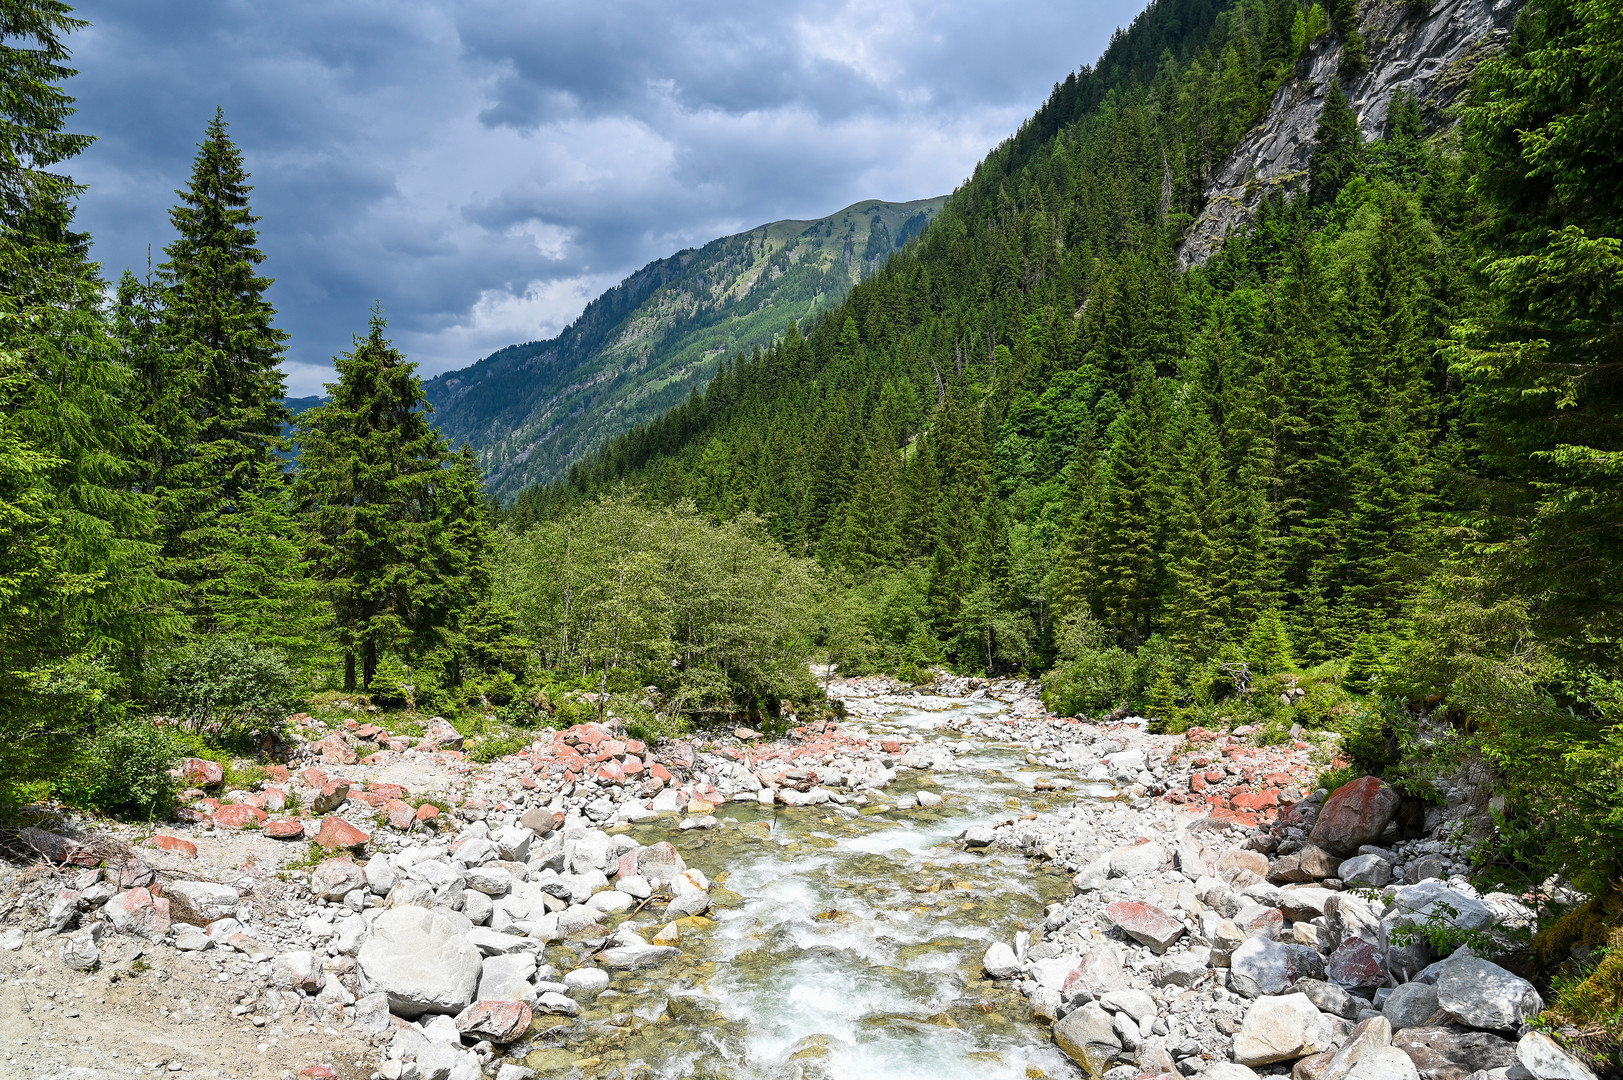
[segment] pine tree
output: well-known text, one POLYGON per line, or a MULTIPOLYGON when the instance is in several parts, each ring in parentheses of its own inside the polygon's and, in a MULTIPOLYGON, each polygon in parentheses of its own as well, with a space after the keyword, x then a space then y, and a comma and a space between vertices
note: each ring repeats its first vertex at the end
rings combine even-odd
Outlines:
POLYGON ((1469 409, 1494 479, 1502 484, 1492 553, 1518 589, 1538 590, 1541 625, 1565 651, 1617 668, 1623 635, 1623 449, 1623 384, 1616 365, 1623 327, 1623 159, 1617 152, 1617 117, 1623 108, 1623 81, 1618 74, 1623 48, 1623 23, 1610 0, 1552 0, 1523 16, 1506 54, 1486 63, 1473 87, 1465 118, 1466 134, 1483 161, 1470 183, 1488 211, 1482 234, 1493 255, 1485 267, 1492 304, 1484 316, 1462 322, 1458 370, 1470 383, 1469 409))
POLYGON ((1147 370, 1141 373, 1127 410, 1116 420, 1113 444, 1107 456, 1100 511, 1108 524, 1096 539, 1096 582, 1105 621, 1114 628, 1124 645, 1136 648, 1153 634, 1160 587, 1159 525, 1166 501, 1162 452, 1162 404, 1155 379, 1147 370))
POLYGON ((1292 644, 1278 609, 1268 609, 1253 625, 1242 646, 1244 656, 1253 673, 1260 675, 1275 674, 1289 670, 1295 663, 1292 651, 1292 644))
POLYGON ((131 490, 138 473, 135 459, 147 437, 122 400, 128 381, 101 311, 105 288, 87 254, 88 238, 73 229, 74 202, 81 190, 59 167, 91 141, 64 130, 74 102, 59 84, 73 74, 64 38, 84 25, 55 0, 17 0, 0 11, 0 195, 0 592, 0 787, 26 783, 50 771, 55 755, 115 710, 120 693, 116 673, 128 671, 174 628, 158 613, 167 590, 154 565, 150 500, 131 490))
MULTIPOLYGON (((189 447, 181 459, 167 465, 153 483, 159 492, 160 533, 171 574, 186 585, 183 607, 199 630, 244 634, 264 644, 292 642, 285 634, 265 632, 287 617, 289 603, 299 610, 290 622, 307 628, 316 614, 305 605, 297 529, 286 503, 286 480, 279 452, 287 447, 282 431, 291 418, 284 405, 285 384, 278 366, 287 336, 273 325, 275 312, 264 296, 272 281, 256 271, 264 256, 259 249, 244 163, 218 110, 195 157, 191 182, 169 215, 180 236, 165 249, 169 260, 160 266, 164 305, 157 378, 148 380, 141 411, 163 422, 175 414, 171 398, 178 393, 190 412, 188 423, 164 422, 171 431, 189 431, 189 447), (254 569, 244 576, 242 558, 252 557, 254 569)), ((314 647, 301 629, 294 632, 301 651, 314 647)))
POLYGON ((327 387, 331 400, 300 415, 297 430, 300 464, 294 492, 305 523, 309 554, 320 592, 332 608, 336 634, 344 652, 346 690, 370 685, 381 660, 392 651, 417 662, 437 648, 451 644, 460 613, 478 603, 488 582, 486 506, 478 491, 477 466, 470 454, 452 455, 428 421, 426 401, 414 367, 385 337, 382 313, 373 312, 367 336, 335 361, 339 380, 327 387))
POLYGON ((1314 204, 1325 205, 1333 203, 1344 185, 1355 173, 1359 165, 1362 140, 1357 118, 1348 105, 1339 82, 1331 84, 1314 136, 1314 148, 1309 165, 1309 195, 1314 204))
POLYGON ((1347 689, 1357 693, 1371 693, 1376 689, 1381 673, 1381 652, 1375 634, 1365 633, 1357 636, 1347 667, 1343 682, 1347 689))

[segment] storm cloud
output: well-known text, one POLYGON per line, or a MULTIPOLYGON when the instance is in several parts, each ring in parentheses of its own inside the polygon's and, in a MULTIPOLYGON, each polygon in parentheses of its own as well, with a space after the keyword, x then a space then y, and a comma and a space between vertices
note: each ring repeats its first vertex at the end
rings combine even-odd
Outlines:
POLYGON ((651 259, 774 219, 819 217, 864 198, 907 200, 948 192, 1072 70, 1097 58, 1113 30, 1137 14, 1138 0, 1093 4, 956 0, 849 3, 783 0, 778 3, 358 0, 91 0, 77 11, 93 25, 73 37, 77 129, 99 139, 75 164, 75 177, 90 186, 79 213, 108 276, 160 262, 173 233, 166 217, 207 119, 221 106, 251 169, 272 300, 292 337, 287 366, 291 394, 315 394, 375 301, 383 305, 396 338, 428 375, 468 364, 502 345, 556 335, 593 296, 651 259))

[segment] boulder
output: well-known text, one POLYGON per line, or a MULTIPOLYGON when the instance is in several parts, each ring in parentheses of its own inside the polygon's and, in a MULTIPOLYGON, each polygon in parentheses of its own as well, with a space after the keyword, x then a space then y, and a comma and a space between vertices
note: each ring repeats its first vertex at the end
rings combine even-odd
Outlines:
POLYGON ((314 841, 318 845, 328 850, 360 849, 370 840, 369 834, 337 816, 330 816, 324 819, 314 841))
POLYGON ((1110 876, 1111 863, 1110 856, 1107 854, 1083 866, 1072 879, 1072 885, 1079 892, 1095 891, 1104 888, 1110 876))
POLYGON ((1229 965, 1231 986, 1237 992, 1248 997, 1283 994, 1300 979, 1319 979, 1325 975, 1323 962, 1315 950, 1305 946, 1282 944, 1265 937, 1252 937, 1231 953, 1229 965))
POLYGON ((172 925, 170 901, 165 897, 153 897, 146 888, 136 888, 116 895, 108 901, 103 910, 116 931, 153 942, 161 941, 172 925))
POLYGON ((1021 972, 1021 967, 1014 951, 1007 943, 997 942, 988 948, 983 958, 983 969, 990 978, 1004 980, 1018 978, 1021 972))
POLYGON ((271 964, 271 986, 276 989, 292 991, 301 989, 311 994, 318 992, 324 985, 322 962, 310 951, 299 950, 280 954, 274 957, 271 964))
POLYGON ((482 968, 481 953, 459 932, 457 922, 438 912, 410 905, 386 910, 379 915, 357 958, 363 993, 385 993, 393 1012, 410 1020, 426 1013, 458 1013, 473 1001, 482 968))
POLYGON ((1361 1006, 1367 1007, 1368 1002, 1349 994, 1345 989, 1331 982, 1311 979, 1301 979, 1290 987, 1291 992, 1302 993, 1308 996, 1320 1011, 1349 1020, 1356 1019, 1361 1006))
POLYGON ((1115 849, 1109 856, 1112 876, 1130 878, 1142 877, 1158 871, 1169 863, 1169 856, 1166 850, 1157 843, 1145 841, 1131 846, 1115 849))
POLYGON ((1413 1062, 1402 1050, 1392 1046, 1375 1049, 1362 1057, 1345 1076, 1342 1080, 1420 1080, 1419 1074, 1413 1062))
MULTIPOLYGON (((367 873, 349 858, 330 858, 318 864, 311 874, 310 885, 313 892, 324 900, 333 901, 341 900, 348 893, 367 885, 367 873)), ((386 895, 388 890, 383 888, 381 894, 386 895)), ((384 860, 373 859, 373 863, 384 860)))
POLYGON ((1438 997, 1435 987, 1424 983, 1412 982, 1400 985, 1392 990, 1381 1010, 1395 1031, 1410 1028, 1421 1027, 1436 1022, 1440 1017, 1438 997))
POLYGON ((1124 968, 1122 952, 1112 942, 1099 942, 1079 959, 1075 968, 1065 979, 1061 991, 1069 997, 1083 991, 1092 997, 1100 997, 1111 991, 1125 988, 1130 984, 1124 968))
POLYGON ((1205 876, 1215 876, 1217 858, 1190 832, 1179 833, 1174 848, 1174 852, 1177 868, 1193 881, 1205 876))
POLYGON ((637 849, 636 873, 646 879, 653 888, 658 889, 668 885, 687 868, 681 856, 669 842, 662 841, 637 849))
POLYGON ((1347 887, 1362 886, 1374 888, 1380 888, 1389 884, 1393 876, 1393 864, 1380 856, 1372 854, 1356 856, 1343 860, 1338 870, 1338 875, 1347 887))
POLYGON ((1093 1075, 1098 1075, 1104 1065, 1117 1055, 1122 1047, 1111 1014, 1098 1002, 1090 1002, 1069 1012, 1052 1027, 1053 1038, 1060 1049, 1083 1069, 1093 1075))
POLYGON ((1374 1016, 1357 1024, 1343 1045, 1331 1055, 1328 1061, 1320 1062, 1316 1074, 1319 1080, 1330 1080, 1343 1077, 1366 1055, 1392 1045, 1392 1025, 1382 1016, 1374 1016))
POLYGON ((1295 1059, 1322 1052, 1332 1047, 1335 1033, 1331 1021, 1320 1012, 1306 995, 1297 993, 1281 996, 1261 996, 1252 1005, 1234 1039, 1233 1056, 1238 1063, 1248 1066, 1271 1064, 1295 1059))
POLYGON ((1583 1064, 1565 1052, 1562 1048, 1546 1035, 1534 1032, 1523 1037, 1516 1046, 1516 1059, 1522 1067, 1539 1080, 1595 1080, 1595 1074, 1583 1064))
POLYGON ((100 955, 95 933, 88 928, 70 935, 64 942, 60 951, 60 959, 65 966, 71 969, 81 971, 92 971, 100 961, 100 955))
POLYGON ((680 955, 681 949, 674 947, 632 943, 603 950, 594 957, 595 963, 612 970, 634 970, 654 965, 680 955))
POLYGON ((1129 988, 1108 992, 1100 998, 1100 1004, 1113 1012, 1126 1013, 1137 1023, 1154 1020, 1157 1014, 1157 1006, 1153 998, 1143 990, 1129 988))
POLYGON ((526 951, 487 956, 483 962, 475 1000, 518 1001, 533 1001, 535 994, 531 981, 537 970, 536 954, 526 951))
POLYGON ((1489 930, 1495 923, 1495 917, 1491 909, 1472 892, 1462 888, 1456 888, 1443 881, 1431 880, 1393 890, 1393 926, 1420 926, 1437 923, 1453 926, 1466 931, 1489 930))
POLYGON ((504 1044, 514 1041, 528 1030, 533 1015, 530 1006, 522 1002, 481 1000, 461 1011, 456 1018, 456 1026, 463 1036, 475 1039, 487 1039, 493 1043, 504 1044))
POLYGON ((606 971, 592 968, 578 968, 564 974, 562 981, 572 995, 576 997, 591 999, 608 989, 610 982, 610 977, 606 971))
POLYGON ((1201 1074, 1203 1080, 1260 1080, 1257 1073, 1248 1067, 1232 1062, 1215 1062, 1201 1074))
POLYGON ((1269 870, 1268 857, 1261 852, 1237 848, 1224 851, 1217 859, 1216 868, 1219 875, 1231 870, 1243 870, 1253 874, 1260 878, 1265 878, 1269 870))
POLYGON ((1384 950, 1377 945, 1361 939, 1354 938, 1348 940, 1334 950, 1325 965, 1326 976, 1329 980, 1349 989, 1370 989, 1386 985, 1388 977, 1386 969, 1384 950))
POLYGON ((1443 966, 1436 983, 1439 1007, 1467 1027, 1490 1030, 1513 1030, 1542 1011, 1544 1003, 1531 983, 1492 963, 1475 957, 1451 961, 1443 966))
POLYGON ((310 810, 316 814, 327 814, 338 809, 349 798, 350 786, 346 781, 331 781, 321 786, 311 797, 310 810))
POLYGON ((285 840, 291 840, 302 839, 304 835, 303 823, 297 819, 287 818, 269 820, 261 829, 262 834, 272 839, 285 840))
POLYGON ((1394 818, 1401 803, 1400 795, 1382 780, 1367 776, 1344 785, 1331 794, 1319 814, 1309 838, 1311 843, 1332 855, 1345 858, 1356 854, 1359 847, 1377 842, 1387 826, 1394 818))
POLYGON ((163 893, 169 900, 169 915, 176 922, 189 922, 194 926, 207 926, 218 919, 233 919, 243 898, 229 885, 217 885, 213 882, 169 882, 163 893))
POLYGON ((1117 901, 1105 907, 1105 914, 1119 929, 1157 954, 1161 954, 1186 931, 1184 924, 1156 906, 1138 901, 1117 901))
POLYGON ((545 837, 551 833, 555 827, 555 819, 552 812, 545 807, 533 807, 522 814, 518 820, 519 825, 532 831, 539 837, 545 837))
POLYGON ((537 1011, 548 1014, 557 1015, 578 1016, 581 1010, 579 1004, 566 995, 550 989, 539 994, 535 1007, 537 1011))
POLYGON ((1516 1047, 1511 1042, 1489 1032, 1468 1030, 1455 1026, 1428 1026, 1407 1028, 1397 1033, 1392 1040, 1393 1045, 1403 1050, 1415 1064, 1423 1080, 1465 1080, 1479 1071, 1508 1068, 1516 1063, 1516 1047))
POLYGON ((222 765, 216 762, 193 757, 185 759, 180 766, 180 777, 186 784, 196 787, 207 787, 221 784, 224 779, 224 770, 222 765))
POLYGON ((158 834, 148 838, 145 842, 146 846, 151 847, 186 858, 197 858, 197 848, 193 842, 174 836, 162 834, 158 834))

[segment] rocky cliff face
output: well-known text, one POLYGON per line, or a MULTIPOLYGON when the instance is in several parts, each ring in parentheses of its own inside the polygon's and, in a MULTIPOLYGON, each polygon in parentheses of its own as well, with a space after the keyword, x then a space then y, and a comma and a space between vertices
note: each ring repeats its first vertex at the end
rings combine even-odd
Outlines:
MULTIPOLYGON (((1343 90, 1368 139, 1381 136, 1390 102, 1401 90, 1416 94, 1432 124, 1445 121, 1444 109, 1461 95, 1476 64, 1503 45, 1522 0, 1437 0, 1430 8, 1400 0, 1369 0, 1360 7, 1359 17, 1368 61, 1361 75, 1343 82, 1343 90)), ((1182 268, 1203 263, 1218 250, 1229 231, 1249 219, 1267 195, 1303 182, 1313 148, 1313 137, 1326 95, 1341 66, 1343 49, 1340 39, 1325 38, 1315 45, 1296 76, 1277 90, 1263 119, 1215 172, 1203 209, 1178 251, 1182 268)))

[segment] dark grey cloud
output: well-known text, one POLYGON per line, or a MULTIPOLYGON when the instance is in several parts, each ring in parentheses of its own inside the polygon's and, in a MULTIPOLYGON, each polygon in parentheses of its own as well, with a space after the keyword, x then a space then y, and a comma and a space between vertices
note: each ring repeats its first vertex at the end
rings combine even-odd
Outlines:
POLYGON ((208 117, 221 105, 252 171, 273 300, 293 337, 287 367, 293 393, 314 393, 374 301, 382 301, 399 341, 429 374, 464 365, 508 343, 554 335, 597 293, 652 258, 769 220, 817 217, 864 198, 913 199, 946 192, 1045 98, 1054 81, 1098 56, 1114 28, 1131 20, 1143 0, 1088 4, 1002 0, 784 1, 764 6, 714 2, 531 0, 88 0, 78 11, 94 25, 74 38, 79 130, 99 137, 75 168, 89 188, 80 215, 109 274, 144 266, 172 237, 167 215, 208 117))

